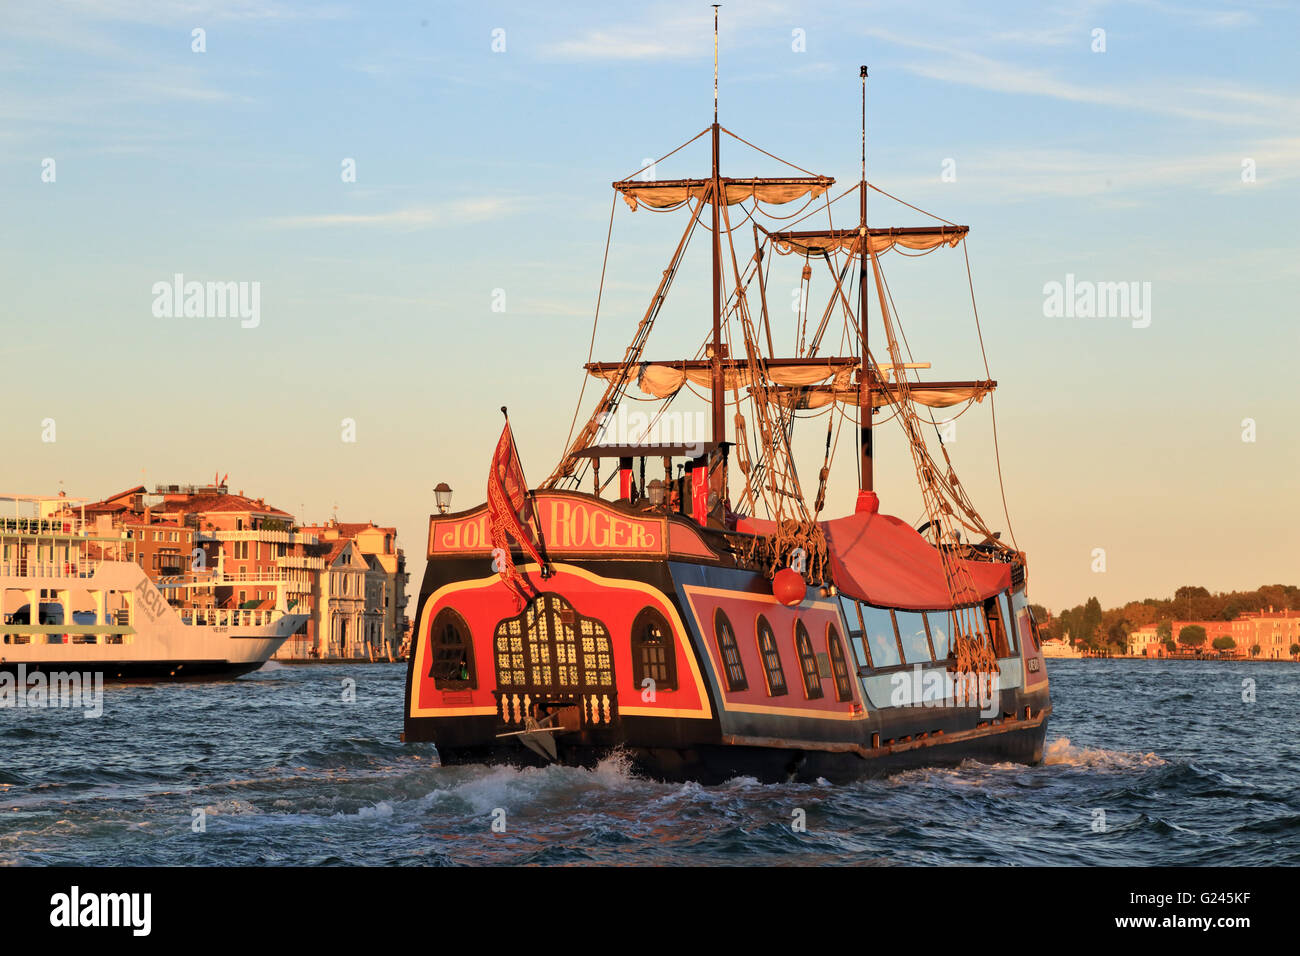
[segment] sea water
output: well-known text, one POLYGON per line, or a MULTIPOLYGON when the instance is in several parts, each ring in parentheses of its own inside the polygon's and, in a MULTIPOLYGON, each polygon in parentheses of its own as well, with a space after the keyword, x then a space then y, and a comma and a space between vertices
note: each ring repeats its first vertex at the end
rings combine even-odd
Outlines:
POLYGON ((1294 784, 1300 753, 1295 714, 1300 710, 1300 664, 1055 659, 1049 662, 1054 708, 1043 766, 965 764, 847 785, 825 783, 766 785, 742 777, 714 787, 639 779, 616 752, 594 769, 439 766, 434 746, 400 744, 405 665, 270 665, 238 680, 205 684, 107 685, 100 718, 58 708, 0 708, 0 864, 164 865, 323 864, 1051 864, 1300 865, 1300 797, 1294 784))

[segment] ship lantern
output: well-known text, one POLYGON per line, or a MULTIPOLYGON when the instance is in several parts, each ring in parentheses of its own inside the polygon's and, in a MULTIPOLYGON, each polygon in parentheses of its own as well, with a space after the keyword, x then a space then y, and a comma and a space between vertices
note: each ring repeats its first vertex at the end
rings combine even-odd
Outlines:
POLYGON ((440 482, 434 489, 437 506, 440 512, 445 514, 449 509, 453 492, 449 485, 444 482, 440 482))
POLYGON ((794 607, 802 603, 806 593, 806 584, 801 574, 790 568, 778 570, 772 579, 772 590, 774 595, 780 603, 788 607, 794 607))
POLYGON ((656 478, 649 482, 647 490, 649 498, 653 506, 658 507, 663 505, 665 498, 665 487, 664 482, 656 478))

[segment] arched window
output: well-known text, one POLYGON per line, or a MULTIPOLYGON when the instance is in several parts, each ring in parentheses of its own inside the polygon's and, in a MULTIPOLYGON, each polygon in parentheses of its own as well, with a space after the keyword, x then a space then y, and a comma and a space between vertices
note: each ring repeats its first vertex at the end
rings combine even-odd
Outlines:
POLYGON ((827 646, 836 692, 836 699, 840 702, 847 702, 852 700, 853 694, 849 671, 842 643, 836 628, 832 625, 828 625, 827 636, 827 646))
POLYGON ((677 689, 674 644, 672 629, 662 614, 652 607, 645 607, 634 620, 631 629, 631 644, 635 685, 640 687, 645 678, 652 678, 657 690, 673 690, 677 689))
POLYGON ((728 690, 733 692, 747 690, 748 685, 733 628, 725 613, 719 607, 715 614, 715 636, 722 661, 728 690))
POLYGON ((773 630, 765 617, 760 615, 757 620, 756 631, 758 646, 765 674, 769 696, 781 696, 788 693, 787 686, 776 640, 773 630))
POLYGON ((462 616, 452 608, 445 607, 435 616, 430 637, 432 661, 428 676, 433 677, 437 689, 463 689, 477 687, 470 629, 462 616))
POLYGON ((824 697, 818 663, 807 630, 802 621, 798 620, 795 627, 795 645, 800 664, 806 698, 810 700, 824 697))

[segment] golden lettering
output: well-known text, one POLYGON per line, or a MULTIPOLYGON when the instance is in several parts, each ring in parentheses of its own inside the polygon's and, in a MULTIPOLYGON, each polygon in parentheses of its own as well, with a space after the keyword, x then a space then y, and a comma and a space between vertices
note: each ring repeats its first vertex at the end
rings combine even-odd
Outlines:
POLYGON ((610 540, 610 525, 612 521, 609 515, 602 512, 594 512, 591 516, 591 542, 594 547, 605 548, 609 546, 610 540), (598 531, 597 525, 597 519, 604 519, 598 531))

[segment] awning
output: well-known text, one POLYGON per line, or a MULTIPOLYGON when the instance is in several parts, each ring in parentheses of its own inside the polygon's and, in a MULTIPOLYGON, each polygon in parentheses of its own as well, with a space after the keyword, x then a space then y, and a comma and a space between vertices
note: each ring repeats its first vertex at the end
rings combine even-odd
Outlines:
MULTIPOLYGON (((880 607, 913 610, 949 609, 953 606, 938 550, 904 521, 892 516, 876 513, 855 515, 819 522, 827 539, 832 581, 843 595, 880 607)), ((985 600, 1009 589, 1011 585, 1011 565, 1003 563, 962 560, 976 591, 967 603, 985 600)), ((775 522, 759 519, 741 519, 736 530, 758 534, 774 533, 775 522)))
MULTIPOLYGON (((812 177, 756 178, 741 179, 722 177, 720 181, 727 204, 733 205, 751 198, 770 204, 783 204, 808 196, 815 199, 835 183, 833 178, 820 176, 812 177)), ((678 205, 688 199, 698 199, 705 196, 712 184, 712 178, 654 181, 629 180, 612 183, 613 187, 621 193, 633 211, 640 203, 657 209, 678 205)))
MULTIPOLYGON (((938 550, 904 521, 892 516, 877 513, 853 515, 821 523, 829 546, 832 580, 843 594, 876 606, 913 610, 948 609, 952 604, 938 550)), ((1004 563, 963 560, 975 589, 974 599, 981 601, 1011 588, 1011 566, 1004 563)))

